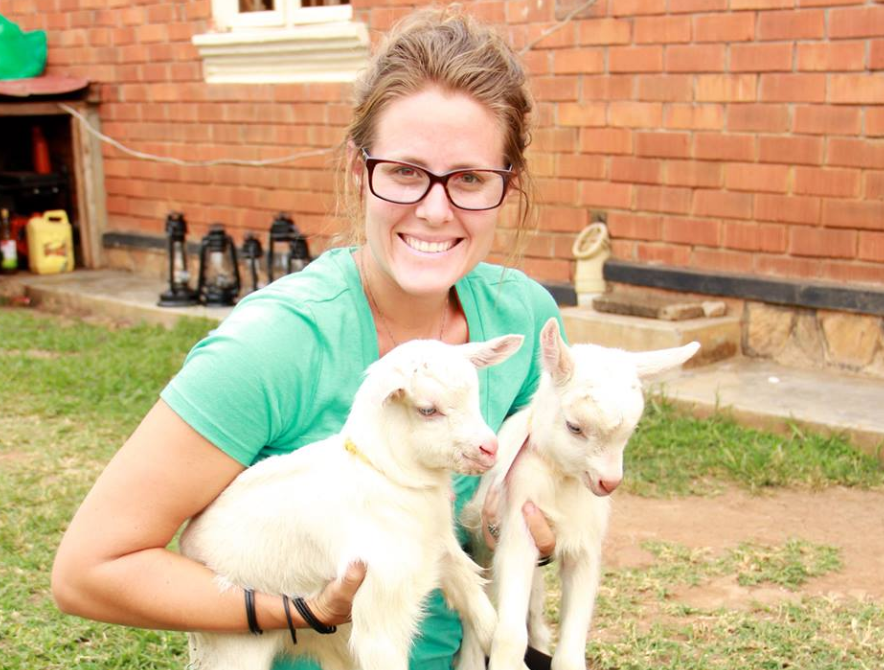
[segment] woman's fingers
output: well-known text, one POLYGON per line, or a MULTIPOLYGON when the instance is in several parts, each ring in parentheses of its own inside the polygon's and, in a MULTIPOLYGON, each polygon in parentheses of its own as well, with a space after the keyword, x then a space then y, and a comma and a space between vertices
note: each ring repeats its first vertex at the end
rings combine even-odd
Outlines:
POLYGON ((499 490, 499 485, 491 485, 487 491, 482 511, 482 528, 483 536, 487 546, 493 550, 496 546, 499 535, 498 516, 499 490))
POLYGON ((526 522, 527 526, 541 557, 546 557, 552 555, 555 549, 556 543, 555 535, 548 521, 541 511, 531 501, 527 501, 522 508, 523 516, 526 522))
POLYGON ((363 562, 355 562, 348 565, 347 569, 342 576, 329 583, 316 599, 309 603, 311 610, 319 621, 327 625, 337 625, 350 621, 353 600, 365 577, 367 569, 363 562))

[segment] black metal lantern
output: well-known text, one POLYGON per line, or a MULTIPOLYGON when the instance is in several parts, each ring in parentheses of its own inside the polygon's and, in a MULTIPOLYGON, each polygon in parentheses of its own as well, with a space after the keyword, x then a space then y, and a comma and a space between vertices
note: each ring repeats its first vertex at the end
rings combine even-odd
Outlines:
POLYGON ((201 242, 198 292, 201 302, 210 307, 233 305, 241 287, 236 249, 231 237, 226 234, 222 225, 214 224, 201 242))
POLYGON ((165 227, 167 239, 168 267, 168 276, 169 288, 159 295, 158 305, 166 307, 177 307, 195 305, 199 302, 197 292, 189 287, 189 273, 186 252, 186 235, 187 229, 186 222, 182 213, 173 211, 168 214, 165 227))
POLYGON ((276 278, 302 270, 311 260, 306 240, 295 225, 292 219, 281 212, 272 223, 269 237, 267 263, 268 282, 272 282, 276 278))
POLYGON ((251 280, 251 286, 250 293, 255 291, 259 288, 258 269, 258 261, 263 256, 263 252, 261 244, 259 240, 251 234, 248 234, 244 240, 242 250, 249 272, 251 280))

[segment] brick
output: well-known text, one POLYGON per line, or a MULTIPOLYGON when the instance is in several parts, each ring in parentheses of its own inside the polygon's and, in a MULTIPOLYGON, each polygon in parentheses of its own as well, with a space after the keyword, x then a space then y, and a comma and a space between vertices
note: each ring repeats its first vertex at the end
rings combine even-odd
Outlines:
POLYGON ((690 17, 684 16, 653 16, 655 17, 637 18, 633 21, 634 40, 635 44, 680 43, 687 43, 691 41, 692 26, 690 17))
POLYGON ((840 9, 832 9, 829 13, 829 37, 835 39, 858 37, 880 37, 884 32, 884 6, 840 9))
POLYGON ((669 160, 666 164, 664 183, 673 186, 678 186, 708 188, 720 188, 723 183, 723 173, 722 164, 709 162, 685 161, 669 160))
POLYGON ((578 131, 574 128, 561 127, 557 128, 542 128, 537 130, 533 135, 532 145, 536 150, 546 152, 572 152, 576 147, 579 136, 578 131))
POLYGON ((828 102, 836 104, 884 104, 884 77, 865 74, 831 74, 829 78, 828 102))
POLYGON ((695 13, 719 11, 728 9, 728 0, 669 0, 669 13, 695 13))
POLYGON ((558 50, 553 53, 553 72, 557 74, 592 73, 603 73, 605 69, 603 52, 599 49, 566 49, 558 50))
POLYGON ((545 204, 572 204, 576 201, 579 188, 577 180, 571 179, 535 179, 535 185, 539 200, 545 204))
POLYGON ((686 104, 671 104, 664 107, 664 128, 672 130, 721 130, 724 126, 724 106, 719 104, 690 105, 686 104))
POLYGON ((850 5, 859 5, 866 4, 866 0, 797 0, 798 7, 824 7, 850 5))
POLYGON ((801 103, 816 102, 826 102, 826 74, 761 74, 759 100, 766 102, 797 102, 801 103))
POLYGON ((578 100, 578 93, 579 79, 575 77, 556 76, 558 77, 538 77, 533 80, 531 85, 535 96, 538 100, 561 101, 578 100))
POLYGON ((757 72, 792 71, 793 45, 789 43, 764 43, 762 44, 735 44, 730 47, 730 59, 729 68, 731 72, 757 72))
POLYGON ((823 139, 814 137, 774 136, 762 136, 758 138, 759 146, 759 162, 766 163, 778 163, 804 165, 820 165, 823 160, 823 139))
POLYGON ((642 101, 681 102, 691 101, 693 96, 693 81, 692 77, 680 75, 643 75, 637 77, 637 100, 642 101))
POLYGON ((610 102, 608 113, 608 124, 612 127, 647 128, 659 128, 662 124, 662 103, 628 102, 610 102))
POLYGON ((558 282, 567 282, 571 281, 571 262, 565 260, 553 259, 525 258, 522 265, 522 269, 526 274, 539 280, 553 281, 558 282))
MULTIPOLYGON (((559 125, 566 126, 604 126, 606 122, 606 111, 604 103, 566 103, 564 102, 557 105, 557 118, 559 125)), ((576 136, 572 146, 576 146, 576 136)))
POLYGON ((632 41, 631 32, 631 21, 608 18, 598 19, 586 20, 578 22, 578 42, 582 45, 609 45, 628 44, 632 41))
POLYGON ((884 109, 880 108, 865 108, 865 132, 866 136, 884 136, 884 109))
POLYGON ((628 16, 656 14, 662 14, 666 12, 666 0, 608 0, 609 14, 613 16, 628 16))
POLYGON ((636 209, 640 211, 661 212, 675 214, 688 214, 691 210, 693 190, 686 188, 676 188, 638 185, 636 189, 636 209))
POLYGON ((750 135, 727 135, 708 133, 697 133, 695 137, 694 150, 694 158, 701 159, 727 161, 752 162, 755 158, 755 137, 750 135))
POLYGON ((663 221, 662 217, 656 216, 640 216, 618 212, 613 212, 608 216, 607 226, 612 237, 645 240, 655 240, 660 239, 662 231, 663 221))
POLYGON ((753 14, 721 13, 696 16, 694 20, 694 41, 699 43, 706 42, 728 42, 751 41, 755 36, 755 18, 753 14))
POLYGON ((615 129, 580 129, 580 147, 581 151, 589 153, 616 154, 631 154, 633 145, 632 136, 632 131, 625 129, 615 129))
POLYGON ((655 184, 661 183, 663 161, 628 157, 612 157, 610 168, 610 180, 616 182, 655 184))
POLYGON ((858 135, 861 129, 861 115, 860 110, 856 108, 821 105, 813 105, 809 106, 797 106, 795 110, 793 131, 796 133, 826 135, 858 135))
POLYGON ((786 193, 789 173, 789 167, 780 165, 765 165, 750 163, 735 163, 726 165, 725 174, 725 187, 729 190, 738 191, 761 192, 786 193))
POLYGON ((872 70, 879 70, 884 69, 884 40, 872 40, 869 55, 869 68, 872 70))
POLYGON ((760 227, 754 223, 730 222, 724 222, 722 225, 722 246, 729 249, 752 251, 758 251, 762 249, 761 231, 760 227))
POLYGON ((636 260, 655 265, 664 265, 680 267, 684 267, 690 265, 691 255, 691 250, 690 246, 640 242, 636 244, 636 260))
POLYGON ((835 258, 852 258, 856 256, 857 232, 850 230, 833 230, 798 226, 790 229, 789 254, 796 256, 835 258))
POLYGON ((701 246, 717 247, 719 243, 721 225, 719 221, 710 219, 701 219, 674 217, 664 217, 662 239, 668 242, 701 246))
POLYGON ((592 101, 615 100, 628 100, 633 98, 633 85, 634 77, 630 75, 618 75, 616 76, 583 76, 582 81, 582 99, 592 101))
POLYGON ((579 208, 563 206, 544 206, 539 209, 539 229, 560 232, 569 232, 576 233, 581 231, 589 222, 588 211, 584 208, 579 208))
POLYGON ((797 40, 820 39, 824 37, 825 31, 825 10, 793 10, 784 11, 763 12, 758 15, 758 40, 797 40))
POLYGON ((797 49, 797 70, 802 71, 820 71, 827 72, 850 71, 861 71, 865 69, 865 56, 866 46, 864 42, 830 42, 819 44, 798 44, 797 49))
POLYGON ((827 154, 826 161, 828 165, 880 169, 884 168, 884 142, 873 140, 838 138, 829 138, 827 146, 827 154))
POLYGON ((819 277, 819 260, 809 260, 805 258, 795 258, 780 256, 763 255, 759 254, 755 259, 755 272, 762 275, 781 276, 795 278, 814 278, 819 277))
POLYGON ((626 72, 660 72, 663 68, 663 48, 658 46, 643 46, 639 47, 610 47, 608 55, 608 68, 610 73, 626 72))
POLYGON ((733 219, 752 219, 753 201, 753 196, 745 193, 735 193, 716 191, 699 190, 694 192, 693 214, 700 216, 715 216, 733 219))
POLYGON ((828 227, 838 227, 875 230, 884 230, 884 202, 857 201, 843 200, 825 200, 823 204, 822 217, 822 224, 828 227))
POLYGON ((630 209, 632 202, 632 192, 633 186, 628 184, 618 184, 600 181, 581 181, 579 192, 579 204, 600 207, 608 207, 618 209, 630 209))
POLYGON ((866 260, 880 263, 884 263, 884 233, 868 232, 863 231, 859 233, 858 244, 858 258, 861 260, 866 260))
POLYGON ((790 118, 789 109, 783 105, 741 104, 732 104, 727 106, 727 130, 737 132, 746 132, 753 131, 758 132, 781 133, 788 132, 790 125, 790 118))
POLYGON ((664 69, 668 72, 698 73, 703 72, 723 72, 725 68, 727 47, 722 44, 705 44, 703 45, 680 45, 670 46, 666 48, 664 59, 664 69))
POLYGON ((793 193, 801 195, 815 195, 828 197, 845 198, 858 197, 860 190, 861 172, 857 170, 824 169, 804 167, 795 167, 795 179, 793 193))
POLYGON ((692 258, 692 268, 748 274, 754 272, 754 259, 753 254, 746 252, 703 249, 696 249, 692 258))
POLYGON ((827 279, 848 284, 863 283, 875 284, 877 288, 884 283, 884 266, 873 264, 862 264, 854 262, 834 261, 827 261, 822 264, 822 276, 827 279))
POLYGON ((696 102, 755 102, 757 98, 757 82, 758 76, 753 74, 742 74, 738 75, 698 75, 696 86, 696 102))
POLYGON ((750 10, 766 10, 788 8, 793 8, 795 0, 731 0, 730 5, 731 11, 750 10))
POLYGON ((863 192, 865 198, 871 200, 884 199, 884 172, 878 172, 864 171, 865 185, 863 192))
POLYGON ((816 224, 820 222, 821 199, 813 197, 803 197, 760 194, 756 197, 754 217, 762 221, 770 221, 787 223, 816 224))
POLYGON ((527 37, 532 49, 542 50, 543 49, 554 49, 572 47, 576 46, 578 42, 577 35, 577 30, 575 24, 565 24, 560 26, 551 32, 547 32, 557 24, 550 23, 534 23, 527 26, 529 31, 527 37))
POLYGON ((691 154, 691 136, 687 133, 671 133, 637 132, 636 137, 636 152, 637 156, 671 158, 688 158, 691 154))
POLYGON ((606 160, 603 156, 574 154, 558 154, 556 157, 556 175, 563 177, 573 177, 583 179, 603 179, 607 176, 606 165, 606 160))

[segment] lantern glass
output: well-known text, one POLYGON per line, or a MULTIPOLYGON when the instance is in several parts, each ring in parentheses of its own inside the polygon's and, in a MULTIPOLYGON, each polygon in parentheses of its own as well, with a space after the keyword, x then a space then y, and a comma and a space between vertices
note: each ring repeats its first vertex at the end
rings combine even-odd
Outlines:
POLYGON ((186 222, 183 215, 179 212, 170 212, 166 220, 167 249, 168 259, 168 276, 169 288, 160 295, 158 305, 170 307, 195 305, 199 302, 197 292, 189 288, 190 275, 188 269, 186 253, 186 222))
POLYGON ((230 236, 225 233, 223 227, 219 225, 214 225, 203 239, 201 245, 199 292, 201 300, 208 306, 228 306, 233 305, 240 291, 240 279, 235 246, 230 236))

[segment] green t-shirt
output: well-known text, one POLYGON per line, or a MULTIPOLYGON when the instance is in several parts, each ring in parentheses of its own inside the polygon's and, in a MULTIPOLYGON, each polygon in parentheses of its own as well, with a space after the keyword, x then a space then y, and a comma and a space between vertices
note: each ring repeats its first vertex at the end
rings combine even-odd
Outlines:
MULTIPOLYGON (((191 350, 182 369, 163 391, 160 397, 195 430, 246 467, 269 456, 289 452, 338 432, 344 423, 364 370, 379 357, 375 326, 352 254, 354 248, 330 249, 301 272, 283 278, 243 299, 221 325, 191 350)), ((526 336, 519 351, 502 364, 479 371, 481 410, 488 425, 496 432, 505 418, 529 402, 539 380, 539 332, 552 315, 560 319, 556 303, 545 289, 519 271, 483 263, 456 284, 457 295, 467 319, 471 341, 483 341, 512 332, 526 336)), ((449 670, 463 633, 458 618, 435 591, 411 655, 411 670, 449 670)), ((478 486, 478 477, 454 476, 457 514, 478 486)), ((307 661, 278 660, 274 670, 305 670, 318 668, 307 661)))

